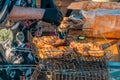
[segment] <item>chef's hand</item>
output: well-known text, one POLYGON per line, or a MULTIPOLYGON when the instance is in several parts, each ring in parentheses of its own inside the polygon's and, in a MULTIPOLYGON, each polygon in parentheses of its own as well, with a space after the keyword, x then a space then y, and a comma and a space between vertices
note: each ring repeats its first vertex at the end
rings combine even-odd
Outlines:
POLYGON ((61 11, 56 8, 46 8, 45 11, 44 15, 42 19, 42 20, 46 22, 51 23, 58 26, 61 22, 63 18, 61 11))

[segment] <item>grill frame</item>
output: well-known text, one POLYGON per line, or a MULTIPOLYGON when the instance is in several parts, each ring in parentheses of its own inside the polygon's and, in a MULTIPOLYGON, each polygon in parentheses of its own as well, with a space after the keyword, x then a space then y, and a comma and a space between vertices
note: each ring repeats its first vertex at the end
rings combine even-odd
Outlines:
POLYGON ((36 68, 34 72, 36 71, 36 73, 33 73, 32 79, 31 80, 35 79, 35 77, 38 77, 34 74, 39 74, 46 75, 46 79, 44 80, 109 80, 109 74, 106 55, 105 53, 103 57, 98 57, 86 56, 82 56, 75 53, 72 53, 73 56, 73 54, 77 56, 74 56, 70 57, 71 54, 66 56, 66 54, 64 57, 60 58, 50 58, 40 60, 39 64, 36 68))

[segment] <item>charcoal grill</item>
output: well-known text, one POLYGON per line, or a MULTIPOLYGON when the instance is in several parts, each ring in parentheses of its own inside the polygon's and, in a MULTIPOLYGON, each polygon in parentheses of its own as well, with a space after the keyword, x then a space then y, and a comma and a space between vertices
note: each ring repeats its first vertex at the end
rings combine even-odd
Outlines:
MULTIPOLYGON (((39 60, 38 64, 32 75, 30 80, 109 80, 108 68, 107 64, 107 60, 106 55, 108 51, 104 51, 104 56, 87 56, 81 55, 74 50, 75 49, 67 50, 65 48, 65 51, 57 50, 52 50, 44 51, 45 56, 55 56, 53 55, 48 53, 61 52, 65 53, 65 55, 54 57, 48 57, 40 59, 39 60)), ((82 29, 77 30, 77 32, 72 29, 73 31, 73 33, 72 33, 69 28, 68 32, 67 37, 67 40, 69 40, 68 38, 71 38, 71 36, 73 41, 73 36, 79 36, 79 35, 87 37, 91 37, 93 35, 92 33, 93 29, 82 29), (87 35, 90 34, 89 36, 87 35), (84 33, 85 32, 87 33, 84 33)), ((29 32, 29 39, 31 43, 32 43, 33 36, 31 34, 33 33, 29 32)), ((37 53, 38 53, 38 49, 36 48, 34 44, 32 44, 33 48, 34 52, 37 53)), ((86 40, 81 41, 83 42, 86 40)), ((98 51, 93 52, 94 53, 98 51)), ((93 42, 93 37, 92 40, 93 42)), ((103 41, 103 38, 102 39, 103 41)), ((38 57, 38 54, 37 55, 38 57)))
POLYGON ((74 52, 72 53, 71 53, 62 57, 63 58, 50 58, 40 60, 39 65, 38 65, 33 73, 33 74, 30 80, 109 80, 108 70, 106 57, 105 52, 103 57, 84 56, 81 56, 74 52))

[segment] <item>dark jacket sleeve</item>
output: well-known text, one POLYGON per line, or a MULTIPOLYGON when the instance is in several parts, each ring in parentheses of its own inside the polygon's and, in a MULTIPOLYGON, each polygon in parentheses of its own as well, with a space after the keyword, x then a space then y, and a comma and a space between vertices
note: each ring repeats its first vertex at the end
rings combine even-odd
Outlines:
POLYGON ((55 0, 41 0, 41 8, 45 9, 45 13, 42 20, 46 22, 48 22, 54 24, 58 26, 61 22, 63 18, 62 12, 56 7, 55 0))
POLYGON ((41 8, 45 8, 43 9, 48 8, 56 8, 55 1, 53 0, 41 0, 41 8))
POLYGON ((56 8, 46 8, 45 11, 44 15, 42 19, 42 20, 46 22, 51 23, 58 26, 58 24, 59 26, 63 18, 63 16, 60 10, 56 8))

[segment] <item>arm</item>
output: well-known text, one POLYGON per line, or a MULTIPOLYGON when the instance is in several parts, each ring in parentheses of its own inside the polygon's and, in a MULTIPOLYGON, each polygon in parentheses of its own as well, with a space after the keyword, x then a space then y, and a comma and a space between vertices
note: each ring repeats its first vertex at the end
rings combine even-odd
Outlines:
POLYGON ((12 20, 22 20, 35 19, 42 19, 45 12, 45 9, 40 9, 28 7, 22 7, 14 6, 9 16, 9 19, 12 20))
POLYGON ((57 25, 59 25, 62 20, 63 16, 62 18, 62 13, 56 8, 48 8, 44 9, 40 8, 40 9, 37 8, 23 7, 14 6, 9 16, 9 20, 21 20, 36 19, 41 19, 43 21, 57 25))
MULTIPOLYGON (((45 7, 44 9, 40 8, 41 9, 27 7, 13 6, 15 7, 8 7, 7 6, 7 10, 5 7, 3 11, 5 10, 4 14, 3 12, 1 12, 0 13, 0 23, 3 23, 6 19, 13 20, 23 20, 36 19, 40 19, 46 22, 51 23, 57 25, 59 25, 62 20, 63 17, 61 11, 56 8, 57 7, 51 7, 54 6, 56 5, 52 2, 55 2, 53 0, 49 0, 45 5, 47 5, 48 5, 50 1, 52 1, 50 5, 52 6, 50 7, 46 7, 46 6, 45 7)), ((12 6, 16 3, 15 2, 11 4, 11 6, 12 6)), ((6 4, 6 6, 10 5, 9 4, 6 4)), ((45 2, 46 0, 43 1, 45 2)), ((8 1, 6 0, 6 2, 8 1)), ((9 1, 11 1, 9 0, 8 0, 9 1)), ((9 3, 11 2, 8 2, 9 3)))

